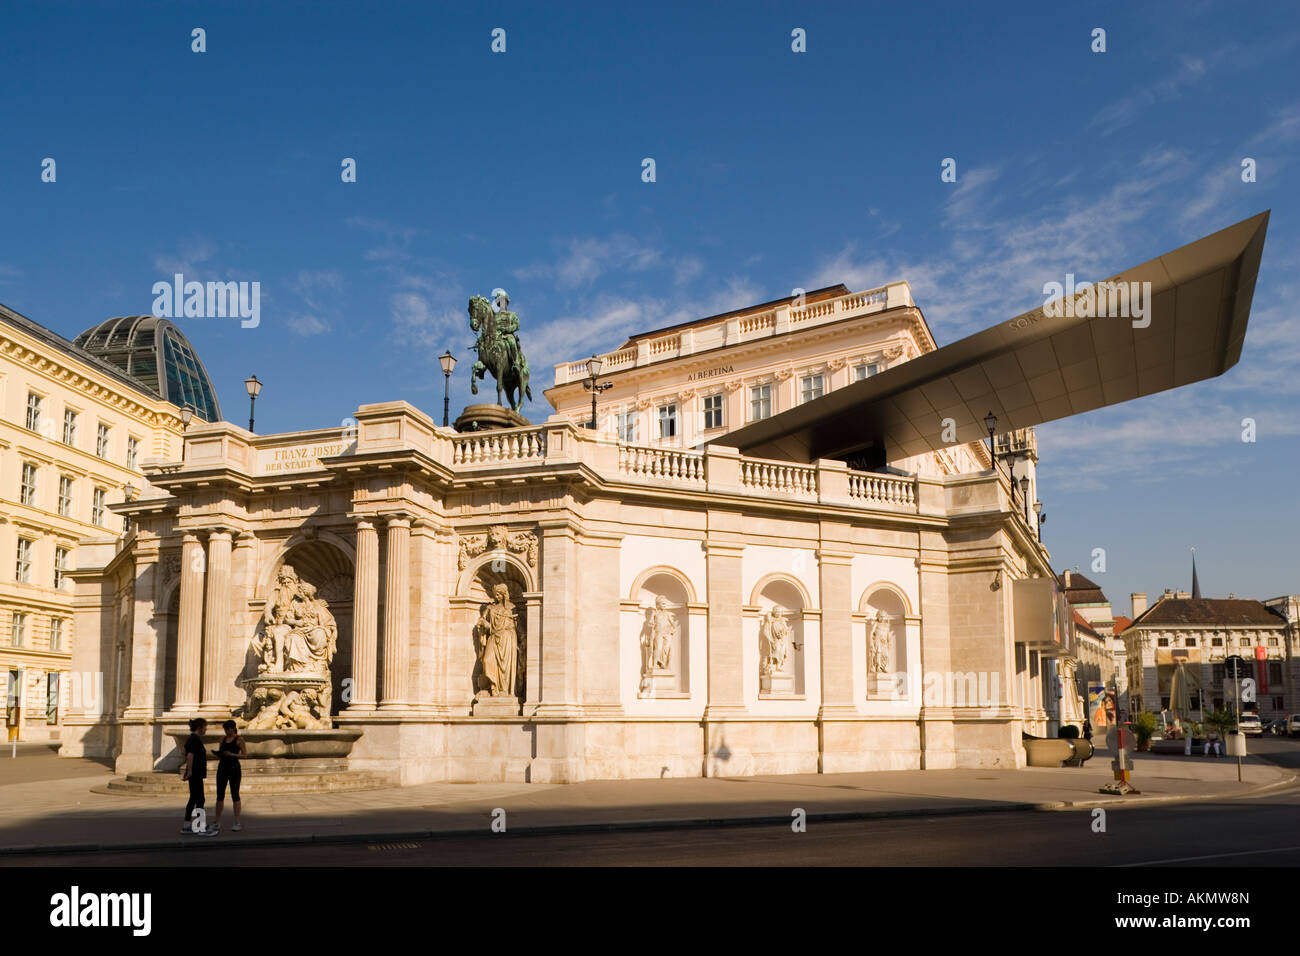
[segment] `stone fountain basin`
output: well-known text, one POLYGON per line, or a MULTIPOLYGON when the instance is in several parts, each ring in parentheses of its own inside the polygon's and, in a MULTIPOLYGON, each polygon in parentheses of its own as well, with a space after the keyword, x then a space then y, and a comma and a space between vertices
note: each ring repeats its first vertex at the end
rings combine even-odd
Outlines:
MULTIPOLYGON (((241 731, 240 735, 244 738, 247 754, 245 760, 344 759, 349 755, 354 744, 362 735, 362 731, 333 729, 313 730, 294 730, 241 731)), ((209 730, 202 738, 205 748, 211 751, 216 749, 225 734, 218 728, 214 731, 210 723, 209 730)), ((190 733, 188 729, 167 728, 167 732, 182 751, 190 733)))

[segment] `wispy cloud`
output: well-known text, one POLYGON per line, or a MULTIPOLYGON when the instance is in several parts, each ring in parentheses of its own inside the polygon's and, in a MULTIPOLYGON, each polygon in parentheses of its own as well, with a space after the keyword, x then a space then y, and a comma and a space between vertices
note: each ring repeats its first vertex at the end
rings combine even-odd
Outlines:
POLYGON ((184 274, 188 280, 202 272, 205 266, 209 265, 219 249, 213 241, 201 236, 194 236, 179 241, 177 251, 170 253, 158 253, 153 256, 153 265, 156 270, 169 275, 177 273, 184 274))

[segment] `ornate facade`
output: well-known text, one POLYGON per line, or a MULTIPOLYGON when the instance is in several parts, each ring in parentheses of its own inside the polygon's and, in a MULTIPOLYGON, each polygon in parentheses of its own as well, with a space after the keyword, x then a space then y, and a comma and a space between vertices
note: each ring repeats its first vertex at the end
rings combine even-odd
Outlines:
POLYGON ((1005 469, 950 476, 904 476, 850 471, 841 461, 799 465, 746 457, 727 447, 686 450, 628 445, 557 418, 541 426, 463 434, 440 428, 409 404, 363 405, 355 429, 256 436, 228 423, 190 427, 185 459, 148 468, 156 493, 119 507, 133 529, 125 541, 85 545, 76 577, 79 632, 99 637, 77 644, 74 668, 98 671, 124 646, 128 662, 107 690, 105 711, 71 717, 63 753, 111 756, 120 772, 165 768, 175 759, 170 732, 192 715, 246 714, 271 622, 303 630, 306 647, 322 600, 337 634, 332 660, 331 715, 338 729, 361 732, 348 762, 402 782, 512 780, 548 782, 601 778, 1023 765, 1022 730, 1045 731, 1041 660, 1062 651, 1061 638, 1012 604, 1020 583, 1054 584, 1034 528, 1013 503, 1005 469), (290 611, 277 610, 287 565, 303 594, 290 611))

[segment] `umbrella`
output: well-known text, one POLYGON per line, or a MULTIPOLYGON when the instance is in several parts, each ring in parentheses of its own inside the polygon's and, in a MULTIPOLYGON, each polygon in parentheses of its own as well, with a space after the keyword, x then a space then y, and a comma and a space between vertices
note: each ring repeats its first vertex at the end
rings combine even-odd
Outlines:
POLYGON ((1180 718, 1184 718, 1192 711, 1191 696, 1193 690, 1201 691, 1202 687, 1200 676, 1184 662, 1178 662, 1172 676, 1170 690, 1170 708, 1180 718))

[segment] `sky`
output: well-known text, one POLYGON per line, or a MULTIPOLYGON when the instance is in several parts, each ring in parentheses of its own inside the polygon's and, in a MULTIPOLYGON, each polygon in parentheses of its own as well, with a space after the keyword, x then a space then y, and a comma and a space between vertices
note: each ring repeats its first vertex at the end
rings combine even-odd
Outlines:
POLYGON ((1300 225, 1300 5, 1293 3, 565 4, 563 10, 508 4, 56 3, 8 3, 0 15, 0 302, 69 337, 111 316, 151 312, 156 281, 259 281, 258 327, 229 318, 178 319, 214 378, 226 419, 246 423, 245 377, 260 378, 259 433, 338 425, 362 403, 406 399, 440 420, 444 381, 436 357, 448 348, 463 361, 452 378, 452 415, 470 401, 467 297, 507 288, 534 376, 529 419, 545 420, 554 363, 617 347, 628 335, 839 282, 859 291, 906 279, 940 346, 1043 304, 1044 282, 1103 278, 1269 208, 1273 212, 1242 361, 1220 378, 1039 427, 1039 489, 1054 566, 1087 573, 1126 614, 1130 592, 1189 587, 1193 546, 1204 596, 1268 597, 1300 591, 1296 476, 1300 471, 1300 225), (356 160, 356 182, 342 182, 342 162, 356 160), (1244 158, 1255 160, 1255 182, 1242 182, 1244 158), (947 158, 956 160, 956 183, 940 177, 947 158), (1244 418, 1256 421, 1255 441, 1242 441, 1244 418), (793 30, 804 30, 806 52, 794 52, 793 30), (644 159, 654 159, 655 182, 643 182, 644 159), (491 50, 495 29, 504 30, 505 52, 491 50), (203 29, 206 51, 194 52, 193 29, 203 29))

